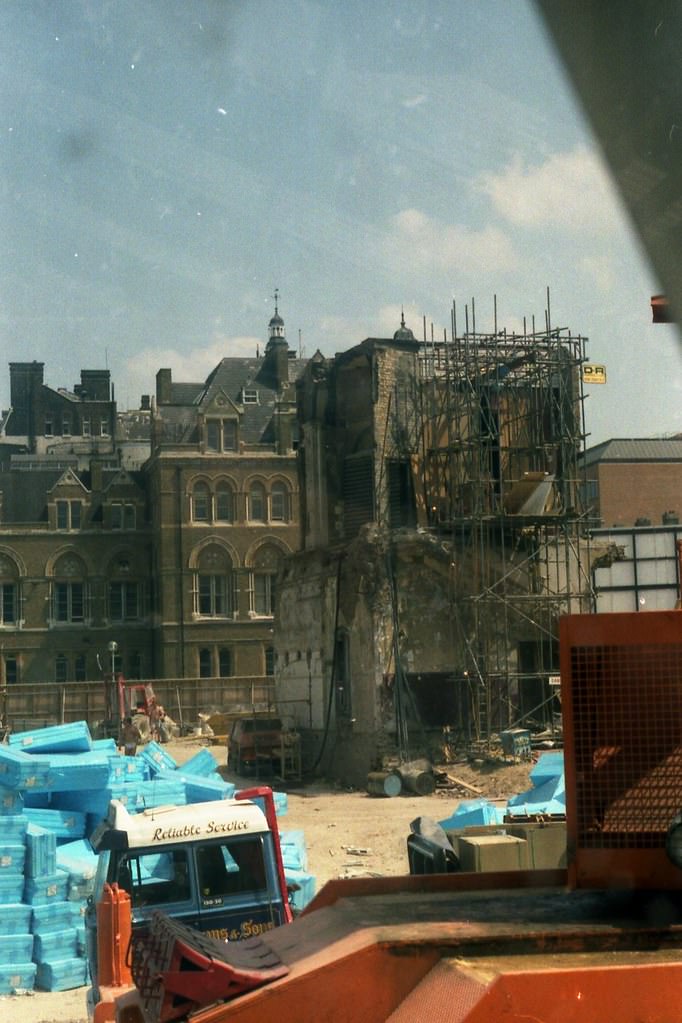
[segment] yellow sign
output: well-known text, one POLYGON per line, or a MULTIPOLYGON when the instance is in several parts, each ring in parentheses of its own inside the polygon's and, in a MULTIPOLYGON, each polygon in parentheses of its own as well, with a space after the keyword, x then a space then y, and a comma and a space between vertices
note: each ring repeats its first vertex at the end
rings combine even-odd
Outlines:
POLYGON ((606 369, 605 365, 599 364, 586 364, 582 365, 582 379, 585 384, 606 384, 606 369))

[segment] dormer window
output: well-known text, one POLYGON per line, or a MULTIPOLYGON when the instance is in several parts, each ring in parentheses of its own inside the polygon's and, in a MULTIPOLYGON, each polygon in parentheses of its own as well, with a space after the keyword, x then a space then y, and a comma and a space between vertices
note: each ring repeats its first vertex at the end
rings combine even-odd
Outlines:
POLYGON ((56 524, 58 530, 75 530, 80 529, 82 514, 82 502, 75 500, 56 500, 56 524))
POLYGON ((237 451, 237 423, 236 419, 224 419, 212 418, 206 420, 206 447, 208 451, 218 452, 237 451))
POLYGON ((242 391, 242 404, 259 404, 259 393, 257 389, 243 388, 242 391))

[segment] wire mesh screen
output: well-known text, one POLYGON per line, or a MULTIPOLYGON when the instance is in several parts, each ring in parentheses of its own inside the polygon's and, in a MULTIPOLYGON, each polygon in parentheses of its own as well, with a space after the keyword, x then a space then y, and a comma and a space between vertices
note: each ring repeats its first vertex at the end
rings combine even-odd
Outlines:
POLYGON ((653 645, 574 646, 571 650, 571 684, 578 846, 593 848, 650 848, 663 846, 669 824, 682 805, 682 644, 653 645))

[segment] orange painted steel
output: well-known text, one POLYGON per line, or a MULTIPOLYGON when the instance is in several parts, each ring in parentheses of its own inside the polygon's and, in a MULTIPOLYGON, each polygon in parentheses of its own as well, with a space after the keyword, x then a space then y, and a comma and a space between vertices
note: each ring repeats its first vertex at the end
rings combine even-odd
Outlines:
POLYGON ((100 999, 94 1010, 94 1023, 104 1023, 115 1019, 115 1001, 124 989, 130 989, 133 984, 132 975, 127 961, 132 931, 131 903, 129 894, 116 884, 111 885, 105 884, 102 897, 97 906, 97 946, 98 980, 100 999))

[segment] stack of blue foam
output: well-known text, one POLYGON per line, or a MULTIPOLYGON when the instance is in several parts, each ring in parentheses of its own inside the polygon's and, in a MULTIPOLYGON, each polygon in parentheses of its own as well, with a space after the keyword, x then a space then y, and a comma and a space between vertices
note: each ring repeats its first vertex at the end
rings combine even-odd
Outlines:
POLYGON ((474 800, 463 800, 449 817, 438 822, 445 830, 454 830, 472 826, 499 824, 504 820, 504 810, 483 798, 474 800))
MULTIPOLYGON (((119 799, 132 814, 151 807, 232 798, 235 787, 221 778, 214 755, 204 748, 178 769, 177 764, 158 743, 149 743, 134 757, 122 757, 112 739, 93 741, 85 721, 11 735, 8 743, 0 744, 0 994, 36 987, 55 992, 86 984, 84 910, 93 888, 97 859, 88 838, 107 813, 110 799, 119 799)), ((302 833, 292 832, 287 842, 286 880, 298 886, 293 902, 301 910, 314 895, 314 879, 308 874, 302 833)), ((287 793, 275 792, 275 809, 279 817, 287 811, 287 793)))
POLYGON ((563 752, 548 752, 541 755, 529 774, 532 788, 509 799, 506 812, 511 816, 563 816, 566 812, 563 752))
POLYGON ((315 894, 316 884, 316 878, 308 872, 308 859, 303 830, 292 830, 280 833, 280 839, 285 876, 288 885, 292 885, 291 903, 296 911, 301 911, 311 901, 315 894))

